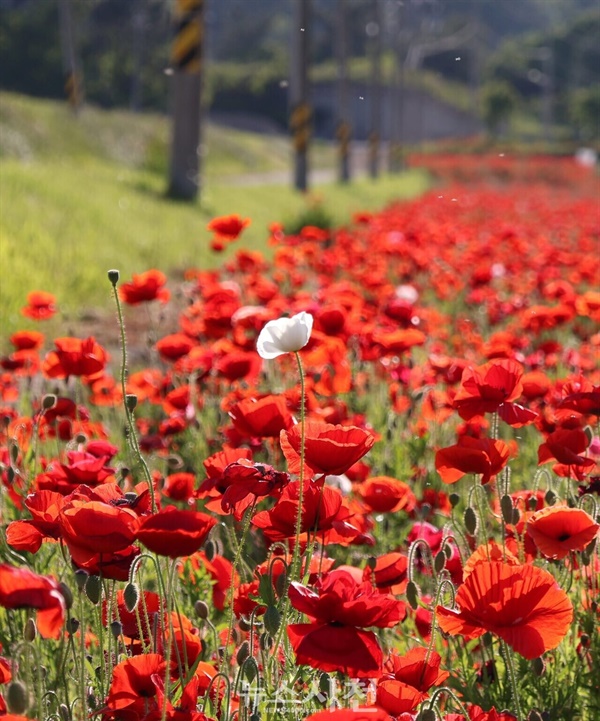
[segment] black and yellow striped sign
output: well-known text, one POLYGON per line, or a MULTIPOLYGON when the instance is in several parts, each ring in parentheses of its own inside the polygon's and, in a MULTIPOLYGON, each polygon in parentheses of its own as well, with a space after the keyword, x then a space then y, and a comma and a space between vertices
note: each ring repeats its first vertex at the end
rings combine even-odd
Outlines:
POLYGON ((312 110, 308 103, 300 103, 293 110, 290 117, 290 127, 293 137, 293 141, 296 151, 301 152, 305 152, 308 146, 311 134, 312 110))
POLYGON ((175 35, 173 43, 171 60, 173 68, 188 73, 199 73, 201 69, 202 47, 204 32, 203 18, 204 0, 177 0, 175 14, 175 35))
POLYGON ((352 129, 350 124, 346 121, 341 121, 338 125, 336 132, 336 137, 339 142, 339 147, 341 155, 344 156, 348 155, 349 148, 349 144, 351 139, 352 133, 352 129))

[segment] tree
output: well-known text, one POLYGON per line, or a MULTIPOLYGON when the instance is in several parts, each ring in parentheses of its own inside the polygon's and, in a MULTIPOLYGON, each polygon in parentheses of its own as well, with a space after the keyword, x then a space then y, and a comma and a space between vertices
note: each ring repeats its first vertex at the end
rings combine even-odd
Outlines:
POLYGON ((495 136, 499 133, 501 126, 508 123, 518 104, 518 97, 513 87, 508 83, 501 81, 492 81, 485 84, 482 91, 482 107, 483 119, 491 135, 495 136))
POLYGON ((571 116, 581 138, 585 140, 595 140, 600 138, 600 83, 588 88, 581 88, 575 91, 571 95, 570 102, 571 116))

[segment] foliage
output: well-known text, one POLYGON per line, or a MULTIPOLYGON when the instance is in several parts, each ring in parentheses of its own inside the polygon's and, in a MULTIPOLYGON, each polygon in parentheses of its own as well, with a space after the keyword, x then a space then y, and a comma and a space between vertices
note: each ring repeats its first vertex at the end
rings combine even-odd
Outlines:
POLYGON ((587 88, 582 88, 576 91, 572 94, 571 105, 572 118, 583 140, 595 140, 600 139, 600 84, 587 88))
POLYGON ((505 82, 494 82, 488 83, 483 87, 481 103, 483 119, 489 131, 493 135, 497 135, 502 126, 508 123, 516 109, 518 104, 517 96, 511 85, 505 82))

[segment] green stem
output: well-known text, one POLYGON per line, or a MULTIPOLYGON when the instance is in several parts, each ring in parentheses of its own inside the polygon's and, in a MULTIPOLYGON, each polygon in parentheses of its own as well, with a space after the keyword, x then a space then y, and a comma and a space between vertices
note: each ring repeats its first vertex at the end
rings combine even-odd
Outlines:
POLYGON ((300 471, 299 478, 298 509, 295 526, 295 543, 290 576, 288 581, 288 585, 293 580, 302 580, 299 578, 300 550, 300 538, 302 527, 302 510, 304 487, 305 436, 305 378, 302 363, 299 353, 296 350, 295 355, 298 366, 301 390, 300 407, 301 443, 300 444, 300 471))
POLYGON ((152 513, 156 513, 157 509, 153 483, 151 474, 147 464, 142 455, 140 447, 138 442, 133 413, 128 404, 128 398, 126 388, 126 380, 128 372, 127 367, 127 351, 124 320, 119 296, 117 291, 118 271, 112 270, 109 273, 109 279, 113 287, 113 293, 117 309, 121 340, 122 358, 120 378, 123 401, 129 434, 129 441, 135 455, 143 470, 144 476, 148 485, 151 501, 152 513))
POLYGON ((501 640, 501 646, 508 675, 512 693, 516 709, 517 721, 523 721, 523 716, 520 704, 517 681, 514 666, 512 654, 505 640, 501 640))

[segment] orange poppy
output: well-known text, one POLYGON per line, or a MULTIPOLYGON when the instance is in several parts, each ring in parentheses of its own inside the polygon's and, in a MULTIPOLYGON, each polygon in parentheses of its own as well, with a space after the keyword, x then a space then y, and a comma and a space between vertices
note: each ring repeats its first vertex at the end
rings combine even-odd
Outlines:
POLYGON ((122 284, 119 289, 119 295, 122 301, 130 305, 137 305, 143 302, 158 300, 162 303, 166 303, 170 298, 170 292, 164 287, 167 279, 164 273, 156 269, 152 269, 140 274, 133 274, 131 282, 122 284))
POLYGON ((502 639, 518 653, 528 659, 537 658, 547 651, 556 648, 567 633, 573 619, 573 607, 565 592, 559 587, 554 578, 549 572, 532 565, 518 566, 506 564, 502 561, 482 561, 476 565, 459 588, 456 597, 457 610, 448 609, 442 606, 437 607, 438 624, 443 631, 451 635, 462 635, 469 640, 480 636, 489 631, 502 639))
MULTIPOLYGON (((307 421, 305 425, 305 464, 315 473, 320 473, 330 475, 341 475, 370 450, 375 442, 374 436, 368 431, 358 427, 327 424, 314 421, 307 421)), ((299 424, 288 430, 282 430, 280 436, 281 447, 288 463, 288 471, 297 474, 300 470, 301 425, 299 424)))
POLYGON ((586 547, 596 536, 600 527, 593 517, 581 508, 570 508, 566 506, 553 506, 541 510, 535 513, 527 520, 527 532, 534 542, 539 550, 545 557, 559 560, 565 557, 572 551, 583 551, 586 547))
POLYGON ((71 376, 89 376, 99 372, 103 369, 108 359, 108 355, 102 346, 96 342, 93 337, 82 339, 71 337, 64 337, 54 339, 55 349, 47 354, 42 365, 42 371, 49 378, 67 378, 71 376))
POLYGON ((378 513, 404 511, 409 514, 416 506, 416 499, 415 495, 408 485, 402 481, 386 476, 376 476, 368 479, 362 483, 355 486, 355 491, 362 499, 369 510, 378 513))
POLYGON ((51 318, 57 311, 55 295, 45 291, 33 291, 27 294, 27 305, 21 309, 21 314, 36 320, 43 320, 51 318))
POLYGON ((152 552, 174 558, 191 555, 203 545, 212 527, 216 524, 216 520, 206 514, 190 510, 179 510, 170 506, 141 520, 137 532, 137 539, 152 552))
POLYGON ((243 219, 237 214, 230 214, 232 215, 220 216, 215 218, 207 225, 207 229, 215 234, 217 238, 222 241, 229 242, 236 240, 244 229, 252 222, 249 218, 243 219))
POLYGON ((486 484, 506 466, 510 453, 509 446, 502 441, 485 438, 478 439, 467 436, 462 436, 456 445, 441 449, 436 453, 435 462, 436 469, 444 483, 454 483, 468 473, 482 474, 481 483, 486 484))

